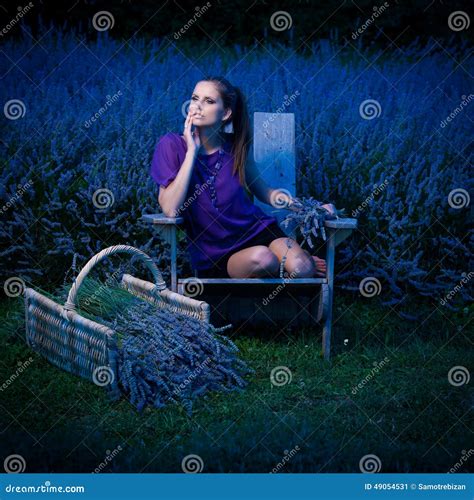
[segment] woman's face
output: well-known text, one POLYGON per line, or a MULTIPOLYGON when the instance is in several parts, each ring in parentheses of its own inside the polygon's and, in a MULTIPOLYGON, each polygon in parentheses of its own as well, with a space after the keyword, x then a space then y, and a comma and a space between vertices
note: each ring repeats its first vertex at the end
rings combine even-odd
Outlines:
POLYGON ((191 97, 190 110, 196 113, 193 118, 193 124, 196 126, 212 126, 217 124, 219 128, 222 124, 222 120, 227 118, 231 113, 230 109, 225 112, 222 99, 216 87, 212 82, 202 81, 203 82, 198 82, 191 97))

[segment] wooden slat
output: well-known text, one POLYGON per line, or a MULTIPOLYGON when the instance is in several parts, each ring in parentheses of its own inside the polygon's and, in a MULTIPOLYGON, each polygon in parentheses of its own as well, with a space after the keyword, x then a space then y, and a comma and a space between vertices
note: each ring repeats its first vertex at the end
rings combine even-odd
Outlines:
POLYGON ((297 278, 293 279, 277 278, 246 278, 242 279, 232 278, 189 278, 187 279, 178 279, 178 285, 185 285, 187 282, 194 283, 198 281, 203 284, 232 284, 259 285, 280 284, 293 285, 291 284, 300 285, 313 285, 327 283, 327 278, 297 278))
POLYGON ((184 221, 183 217, 177 217, 175 218, 171 217, 167 217, 163 214, 148 214, 140 216, 140 220, 154 224, 179 224, 184 221))
POLYGON ((353 218, 340 218, 338 219, 330 220, 326 220, 324 224, 325 226, 326 227, 338 229, 356 229, 357 225, 357 219, 353 218))
POLYGON ((328 233, 334 232, 334 246, 336 247, 351 235, 353 231, 357 226, 357 219, 349 218, 339 218, 341 219, 329 220, 325 221, 325 226, 328 233))

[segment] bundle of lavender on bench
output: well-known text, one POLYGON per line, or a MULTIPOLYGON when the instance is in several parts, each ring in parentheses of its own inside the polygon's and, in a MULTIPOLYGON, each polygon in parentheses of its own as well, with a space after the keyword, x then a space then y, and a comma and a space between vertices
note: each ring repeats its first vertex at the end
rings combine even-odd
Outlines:
MULTIPOLYGON (((340 216, 345 216, 344 209, 337 209, 334 207, 335 214, 331 214, 323 205, 323 204, 312 197, 302 198, 292 197, 291 203, 280 207, 291 211, 283 220, 281 224, 287 229, 290 224, 295 230, 295 232, 300 232, 303 238, 302 247, 306 242, 311 249, 315 248, 312 239, 320 237, 326 242, 326 235, 324 227, 324 221, 329 220, 336 219, 340 216)), ((280 278, 283 278, 284 268, 284 264, 286 260, 286 254, 280 264, 280 278)), ((289 237, 286 241, 289 250, 291 244, 289 237)))

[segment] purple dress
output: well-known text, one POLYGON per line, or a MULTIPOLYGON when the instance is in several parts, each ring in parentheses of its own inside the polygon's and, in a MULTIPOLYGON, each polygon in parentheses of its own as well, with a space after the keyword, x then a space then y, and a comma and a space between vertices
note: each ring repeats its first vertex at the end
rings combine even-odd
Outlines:
MULTIPOLYGON (((238 171, 232 176, 234 157, 231 152, 231 142, 226 141, 222 158, 222 166, 215 179, 217 203, 218 210, 212 205, 210 191, 206 182, 210 175, 201 162, 213 171, 219 156, 219 151, 209 154, 199 154, 196 158, 187 193, 179 214, 184 220, 183 227, 186 233, 188 243, 187 250, 190 256, 193 269, 200 270, 210 269, 219 258, 249 241, 271 224, 277 222, 276 218, 266 214, 252 202, 239 181, 238 171)), ((159 189, 159 185, 166 187, 174 180, 185 157, 187 146, 184 138, 178 133, 168 132, 158 140, 149 172, 159 189)))

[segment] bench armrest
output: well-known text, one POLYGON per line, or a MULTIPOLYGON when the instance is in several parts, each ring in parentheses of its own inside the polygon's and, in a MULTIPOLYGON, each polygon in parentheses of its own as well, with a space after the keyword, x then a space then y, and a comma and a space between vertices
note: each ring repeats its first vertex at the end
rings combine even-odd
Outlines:
POLYGON ((335 246, 339 245, 343 241, 351 235, 353 230, 356 230, 358 222, 356 218, 339 218, 337 219, 325 220, 324 225, 330 236, 335 246))
POLYGON ((177 232, 180 226, 184 221, 183 217, 168 217, 161 213, 156 214, 148 214, 140 216, 140 220, 146 223, 152 224, 152 230, 158 233, 164 241, 170 245, 171 275, 171 289, 173 292, 177 292, 177 232))
POLYGON ((156 214, 150 214, 142 215, 140 219, 145 222, 153 224, 162 225, 174 225, 172 224, 178 225, 183 223, 184 221, 183 217, 168 217, 161 213, 156 214))
POLYGON ((357 219, 355 218, 337 218, 339 219, 325 220, 324 223, 325 227, 329 228, 338 229, 356 229, 357 225, 357 219))

